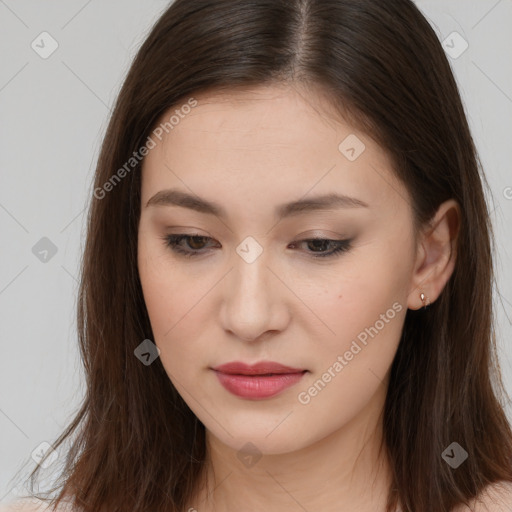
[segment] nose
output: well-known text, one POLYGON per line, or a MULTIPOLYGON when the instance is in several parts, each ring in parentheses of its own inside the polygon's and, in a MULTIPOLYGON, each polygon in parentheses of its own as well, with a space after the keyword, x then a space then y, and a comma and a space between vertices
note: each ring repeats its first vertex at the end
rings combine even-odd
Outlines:
POLYGON ((234 268, 229 272, 224 281, 221 292, 223 296, 220 317, 223 328, 238 339, 243 341, 250 342, 262 338, 266 334, 277 333, 285 329, 290 320, 290 311, 288 300, 292 294, 283 282, 283 278, 277 277, 278 272, 269 265, 266 258, 262 255, 250 264, 237 255, 234 259, 234 268))

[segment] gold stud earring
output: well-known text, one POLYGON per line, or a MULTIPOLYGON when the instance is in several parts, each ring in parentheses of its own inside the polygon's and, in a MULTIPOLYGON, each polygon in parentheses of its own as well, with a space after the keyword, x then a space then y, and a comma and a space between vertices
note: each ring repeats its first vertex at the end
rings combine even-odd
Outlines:
POLYGON ((420 294, 420 298, 423 304, 423 306, 426 310, 426 307, 430 305, 430 301, 428 297, 422 291, 420 294))

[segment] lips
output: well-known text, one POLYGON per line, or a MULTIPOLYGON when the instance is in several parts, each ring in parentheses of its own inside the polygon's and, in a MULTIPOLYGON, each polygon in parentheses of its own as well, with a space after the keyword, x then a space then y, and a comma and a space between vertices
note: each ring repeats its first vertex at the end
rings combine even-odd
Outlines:
POLYGON ((257 400, 269 398, 278 394, 297 383, 302 379, 307 370, 287 366, 273 362, 263 361, 253 365, 249 365, 239 362, 233 362, 225 364, 212 368, 216 375, 221 385, 228 391, 234 395, 244 399, 257 400))
POLYGON ((304 372, 307 370, 286 366, 275 362, 267 361, 262 361, 251 366, 241 362, 232 362, 221 365, 214 368, 213 369, 222 373, 230 375, 254 375, 295 374, 304 372))

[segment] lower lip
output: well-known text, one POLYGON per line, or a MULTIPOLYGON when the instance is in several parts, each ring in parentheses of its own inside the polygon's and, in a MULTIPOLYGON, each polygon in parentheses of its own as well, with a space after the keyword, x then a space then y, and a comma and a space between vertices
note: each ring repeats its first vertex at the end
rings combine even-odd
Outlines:
POLYGON ((214 370, 220 382, 228 391, 237 396, 249 399, 265 399, 276 395, 293 385, 299 382, 306 372, 282 374, 275 374, 271 376, 255 376, 227 374, 214 370))

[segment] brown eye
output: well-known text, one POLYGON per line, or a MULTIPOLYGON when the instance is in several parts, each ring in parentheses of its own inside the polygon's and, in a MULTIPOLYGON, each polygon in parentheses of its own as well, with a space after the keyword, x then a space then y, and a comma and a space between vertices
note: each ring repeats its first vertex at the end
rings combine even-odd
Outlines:
POLYGON ((188 246, 189 245, 193 250, 198 250, 202 249, 204 244, 207 237, 197 236, 193 236, 189 238, 188 246))
POLYGON ((311 239, 307 239, 295 242, 291 245, 306 244, 311 253, 314 258, 327 258, 332 257, 342 252, 348 251, 351 247, 351 240, 334 240, 318 238, 311 239), (322 250, 330 246, 335 246, 331 251, 322 250))
POLYGON ((209 237, 195 235, 181 234, 179 235, 168 235, 163 238, 165 245, 175 252, 185 256, 193 256, 200 255, 202 250, 205 248, 205 245, 208 240, 214 240, 209 237), (184 244, 180 244, 183 240, 184 244))

